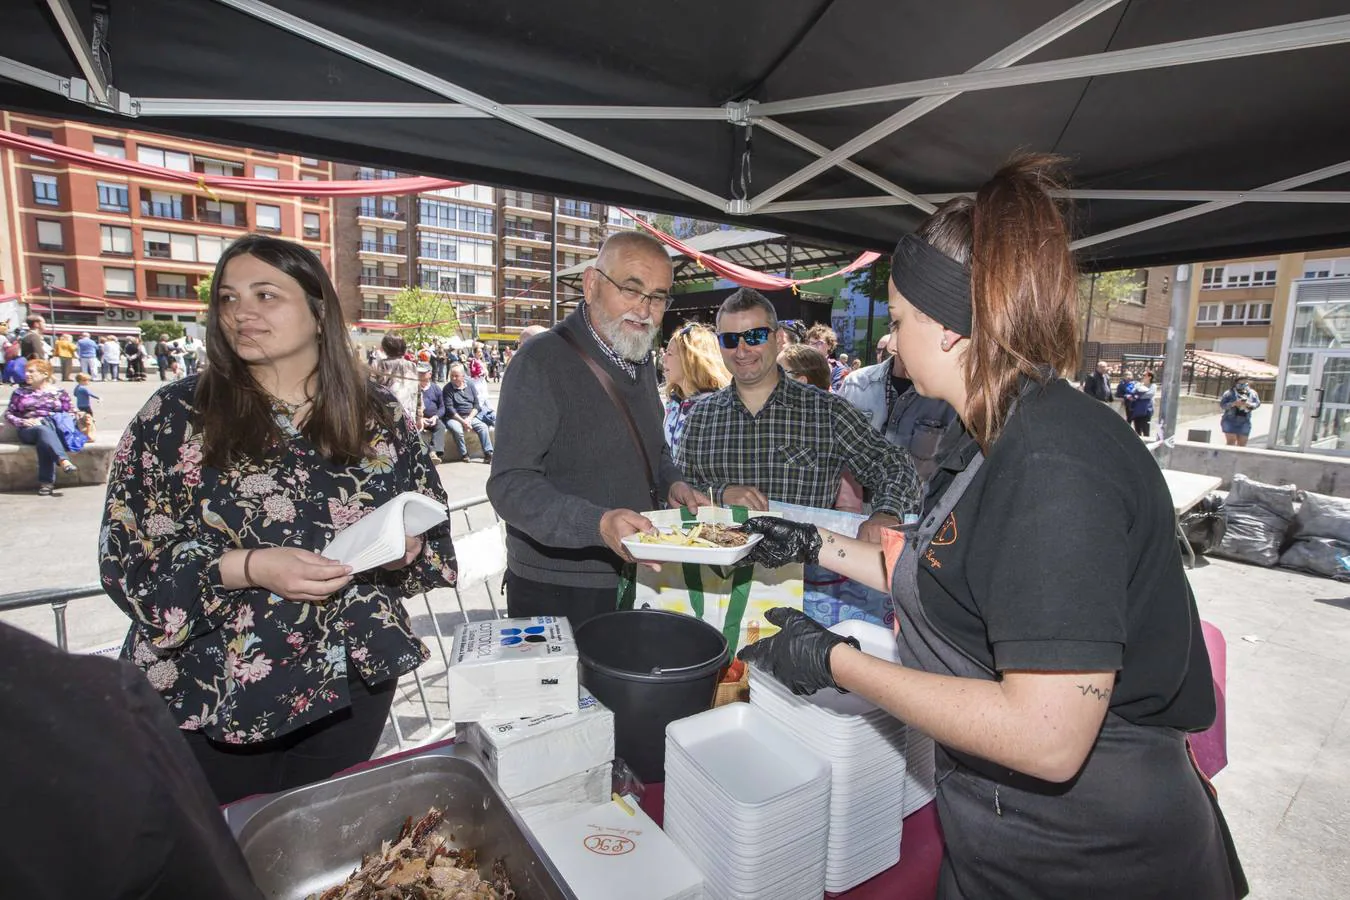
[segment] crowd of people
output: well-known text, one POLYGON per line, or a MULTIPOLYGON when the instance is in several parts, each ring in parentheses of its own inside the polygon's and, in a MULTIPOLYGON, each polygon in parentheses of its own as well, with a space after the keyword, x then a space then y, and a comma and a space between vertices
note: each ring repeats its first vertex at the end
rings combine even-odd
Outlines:
MULTIPOLYGON (((654 528, 644 511, 727 503, 759 512, 742 527, 762 535, 749 559, 764 567, 811 563, 890 595, 902 665, 874 659, 800 610, 770 610, 774 633, 740 650, 742 657, 799 694, 834 688, 856 692, 936 740, 938 810, 945 841, 940 897, 1242 897, 1246 886, 1219 808, 1187 752, 1185 735, 1213 722, 1216 703, 1198 615, 1180 558, 1170 497, 1157 465, 1117 414, 1064 380, 1077 364, 1077 287, 1054 158, 1025 155, 1008 164, 975 194, 945 201, 893 250, 888 288, 891 328, 870 367, 844 357, 827 327, 788 328, 764 295, 744 287, 724 300, 711 324, 682 324, 655 360, 674 275, 665 247, 639 231, 610 235, 583 279, 583 301, 557 326, 531 335, 500 361, 502 418, 485 403, 493 356, 474 348, 456 360, 388 333, 370 366, 358 366, 332 281, 312 251, 282 239, 250 234, 224 250, 213 277, 201 371, 161 387, 132 421, 114 453, 99 549, 102 585, 132 622, 122 653, 163 701, 147 713, 125 669, 72 676, 63 705, 115 694, 99 756, 140 772, 164 764, 178 790, 157 797, 154 826, 123 830, 146 845, 187 844, 162 865, 186 873, 193 853, 222 885, 248 881, 219 821, 172 834, 171 822, 209 820, 210 804, 322 780, 372 754, 400 678, 429 657, 403 605, 409 595, 456 582, 458 568, 447 524, 406 540, 403 557, 363 572, 321 554, 337 532, 406 490, 446 503, 436 464, 448 432, 466 457, 465 434, 475 431, 491 466, 486 492, 507 529, 506 605, 511 616, 566 615, 575 627, 616 606, 618 584, 633 561, 622 540, 654 528), (834 509, 853 480, 863 519, 855 537, 767 513, 773 502, 834 509)), ((24 421, 70 411, 69 398, 46 387, 51 365, 35 361, 24 421)), ((6 721, 30 722, 46 694, 8 691, 6 721)), ((48 679, 60 663, 15 644, 48 679)), ((1152 388, 1147 374, 1121 401, 1140 404, 1152 388)), ((1105 370, 1086 393, 1113 400, 1105 370)), ((1227 408, 1253 404, 1236 386, 1227 408)))

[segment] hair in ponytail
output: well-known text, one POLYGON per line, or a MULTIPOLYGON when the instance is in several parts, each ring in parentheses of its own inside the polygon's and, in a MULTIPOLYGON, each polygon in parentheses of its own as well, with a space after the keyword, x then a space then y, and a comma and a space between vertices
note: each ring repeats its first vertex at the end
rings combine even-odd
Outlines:
POLYGON ((1049 191, 1062 187, 1058 171, 1064 160, 1054 155, 1031 154, 1014 157, 980 188, 974 200, 961 196, 941 205, 917 230, 917 236, 952 259, 970 267, 972 303, 972 331, 964 358, 967 399, 965 427, 986 451, 998 439, 1023 377, 1045 383, 1047 376, 1074 370, 1078 362, 1076 269, 1069 245, 1069 229, 1058 203, 1049 191))

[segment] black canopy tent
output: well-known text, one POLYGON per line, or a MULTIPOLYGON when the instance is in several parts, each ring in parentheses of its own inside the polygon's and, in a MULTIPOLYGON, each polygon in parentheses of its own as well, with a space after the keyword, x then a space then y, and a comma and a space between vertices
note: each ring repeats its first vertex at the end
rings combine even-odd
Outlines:
POLYGON ((1106 269, 1350 244, 1350 120, 1350 5, 1344 0, 1015 0, 893 0, 884 4, 844 0, 679 0, 646 4, 511 2, 468 4, 397 0, 31 0, 7 3, 0 32, 0 105, 52 115, 114 120, 153 130, 711 218, 749 217, 755 226, 849 248, 886 249, 947 194, 971 191, 1017 148, 1056 151, 1070 157, 1079 251, 1085 268, 1106 269))

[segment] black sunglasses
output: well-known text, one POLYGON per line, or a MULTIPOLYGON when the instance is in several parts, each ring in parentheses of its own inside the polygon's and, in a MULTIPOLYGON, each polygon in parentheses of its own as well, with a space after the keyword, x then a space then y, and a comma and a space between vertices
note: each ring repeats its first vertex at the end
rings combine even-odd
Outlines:
POLYGON ((758 346, 764 344, 775 329, 765 326, 755 328, 740 332, 719 333, 717 337, 722 348, 729 350, 735 350, 742 338, 747 346, 758 346))

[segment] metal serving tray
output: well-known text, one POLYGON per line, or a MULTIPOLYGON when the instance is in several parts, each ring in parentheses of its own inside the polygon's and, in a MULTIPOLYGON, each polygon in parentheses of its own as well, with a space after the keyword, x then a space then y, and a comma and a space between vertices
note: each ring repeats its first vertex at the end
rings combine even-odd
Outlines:
POLYGON ((382 840, 392 840, 408 815, 418 819, 433 805, 447 811, 441 832, 454 837, 453 845, 477 849, 481 875, 489 874, 493 860, 503 858, 513 886, 521 900, 577 900, 498 788, 478 765, 449 747, 279 794, 238 803, 225 810, 227 818, 259 887, 269 900, 299 900, 341 882, 358 867, 362 854, 377 851, 382 840))

